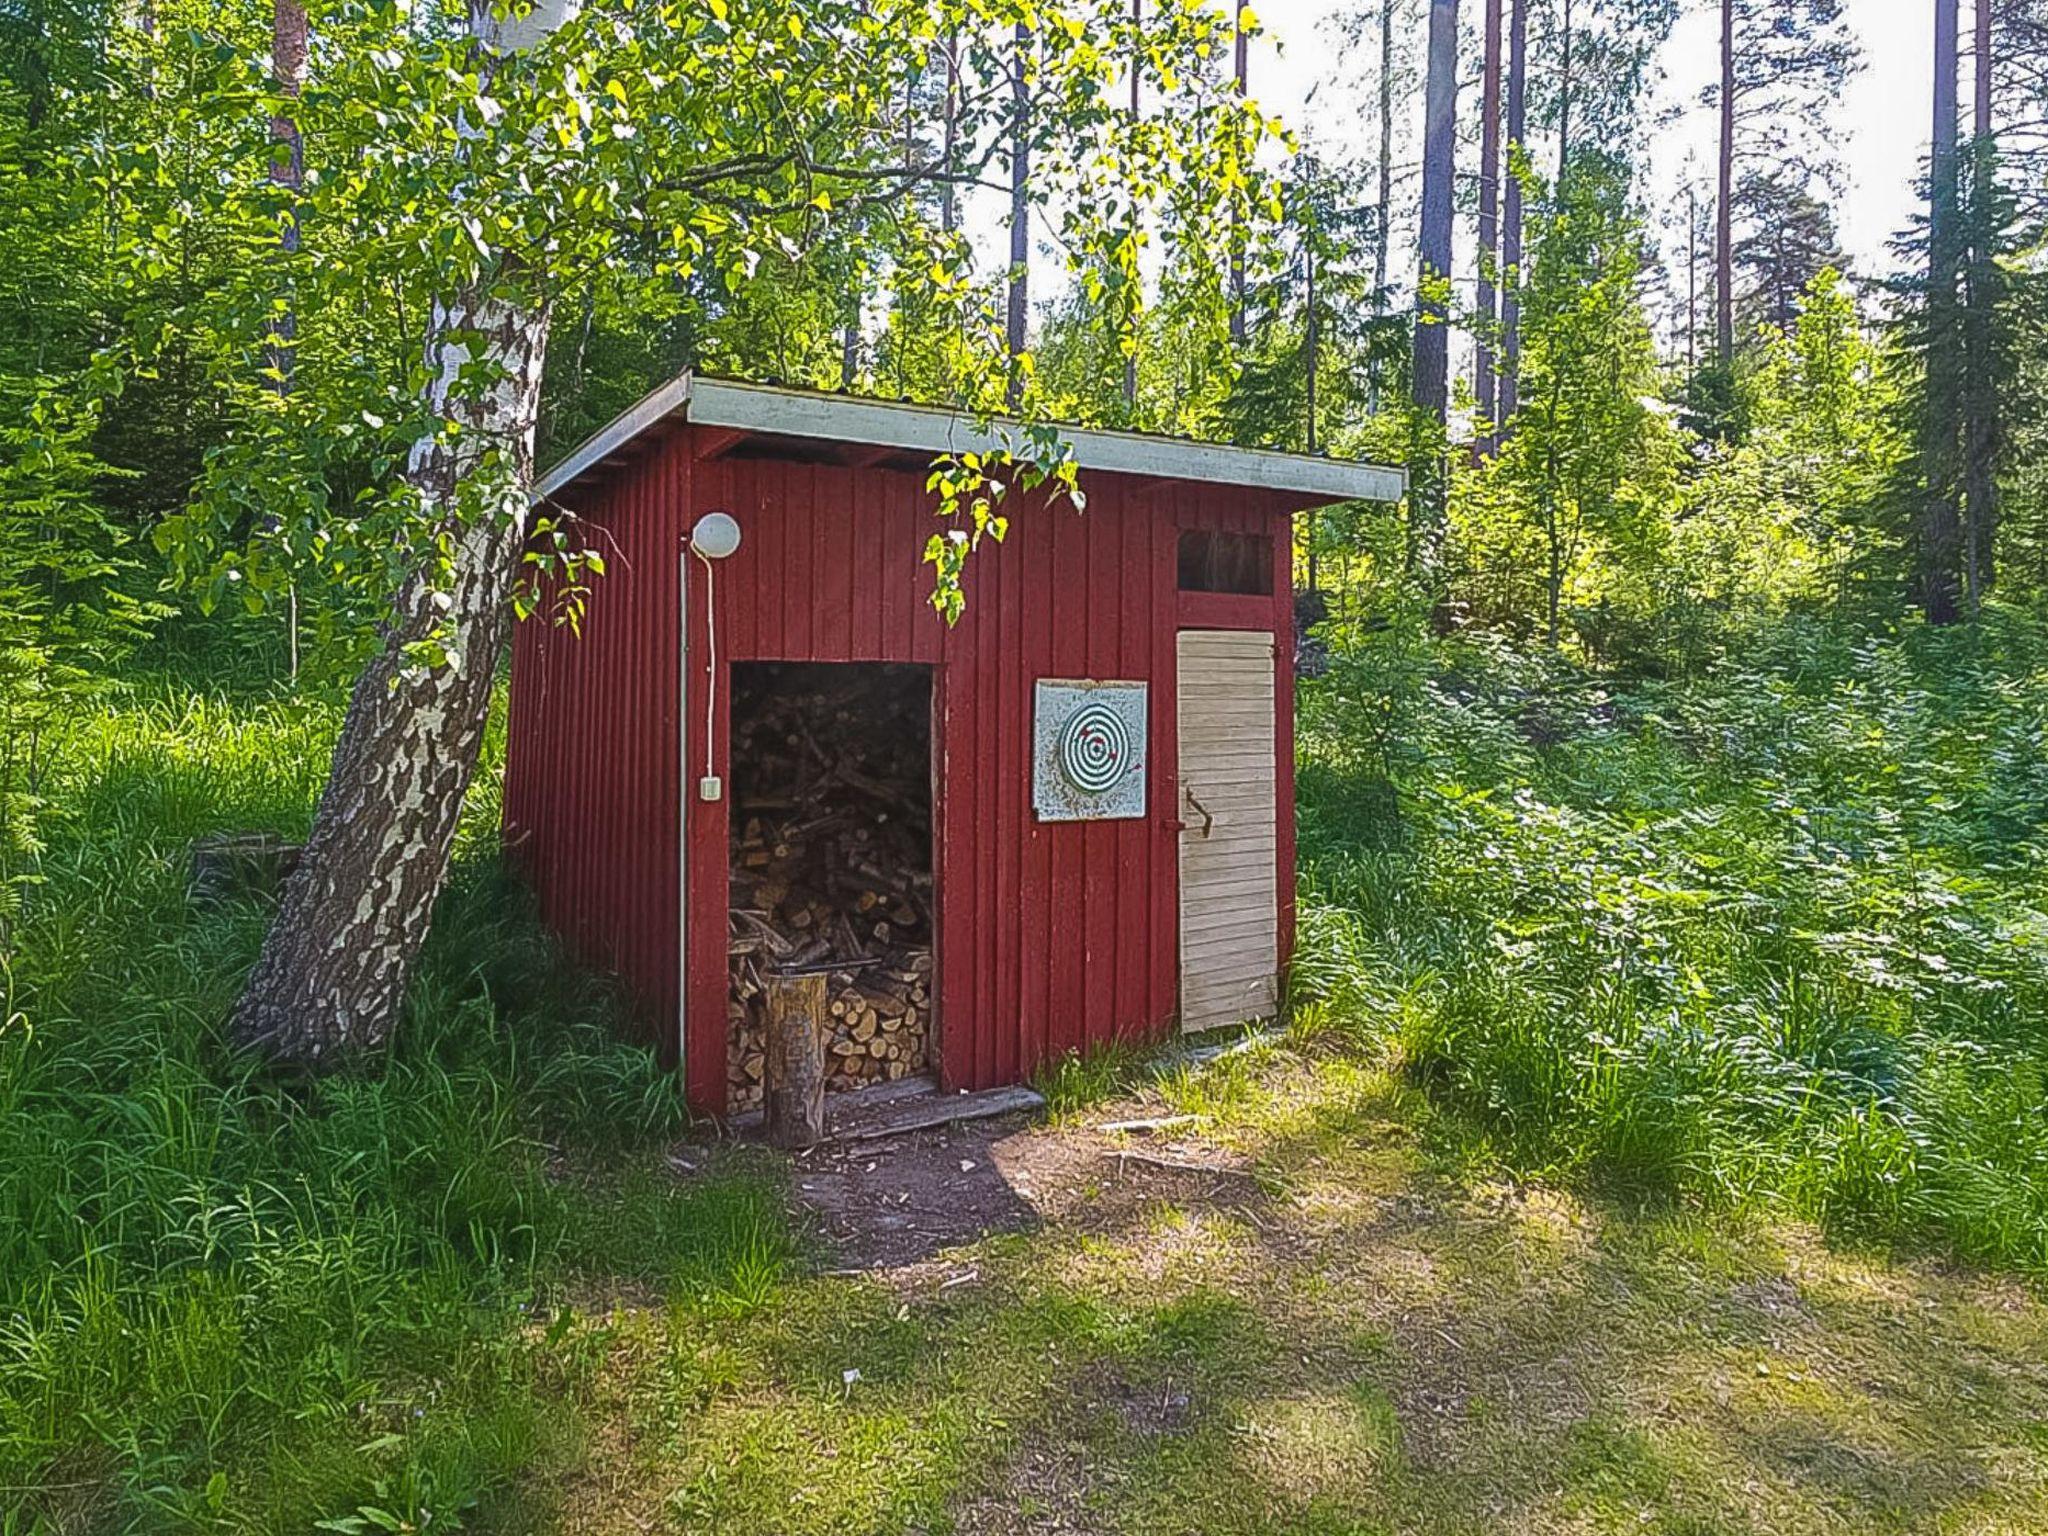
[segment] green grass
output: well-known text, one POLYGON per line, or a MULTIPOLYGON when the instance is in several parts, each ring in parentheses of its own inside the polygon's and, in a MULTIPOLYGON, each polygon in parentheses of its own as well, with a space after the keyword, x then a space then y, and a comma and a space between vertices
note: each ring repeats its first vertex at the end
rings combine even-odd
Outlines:
POLYGON ((265 921, 253 902, 197 912, 183 898, 187 845, 218 828, 303 827, 337 711, 283 698, 228 701, 164 684, 103 715, 66 748, 69 788, 14 960, 0 1058, 0 1476, 32 1529, 292 1529, 374 1508, 415 1523, 491 1518, 534 1469, 574 1453, 573 1432, 554 1406, 566 1362, 544 1327, 584 1287, 649 1282, 706 1305, 761 1294, 791 1255, 777 1195, 756 1176, 680 1186, 623 1154, 677 1133, 687 1120, 673 1079, 620 1040, 608 986, 565 967, 491 861, 492 795, 479 795, 405 1027, 386 1056, 353 1074, 279 1086, 225 1046, 219 1026, 265 921))
POLYGON ((255 903, 195 912, 183 898, 187 845, 212 829, 304 827, 339 713, 332 701, 142 681, 61 746, 56 816, 11 960, 0 1040, 0 1532, 377 1530, 997 1533, 1066 1528, 1144 1533, 2011 1531, 2048 1525, 2048 1310, 1995 1272, 2048 1273, 2044 813, 2048 808, 2048 685, 2039 630, 2008 614, 1970 634, 1845 643, 1788 628, 1711 681, 1626 685, 1463 644, 1397 688, 1358 650, 1303 698, 1303 940, 1289 1028, 1199 1067, 1114 1050, 1050 1069, 1054 1156, 1031 1183, 1043 1230, 985 1239, 899 1276, 835 1277, 792 1234, 779 1164, 734 1153, 681 1177, 663 1155, 687 1123, 674 1081, 622 1040, 611 987, 564 964, 494 860, 496 741, 401 1035, 353 1074, 280 1084, 228 1049, 219 1028, 265 921, 255 903), (1223 1157, 1232 1175, 1132 1175, 1091 1121, 1182 1114, 1169 1157, 1223 1157), (1991 1267, 1949 1274, 1927 1254, 1991 1267))

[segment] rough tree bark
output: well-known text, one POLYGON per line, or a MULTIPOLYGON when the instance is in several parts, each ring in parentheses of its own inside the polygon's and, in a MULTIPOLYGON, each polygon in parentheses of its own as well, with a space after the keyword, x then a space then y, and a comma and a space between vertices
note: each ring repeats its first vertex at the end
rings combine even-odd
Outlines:
POLYGON ((1715 263, 1716 358, 1724 367, 1732 363, 1734 343, 1733 308, 1732 199, 1735 127, 1734 0, 1720 0, 1720 64, 1715 263))
POLYGON ((1960 255, 1957 237, 1958 0, 1934 0, 1934 69, 1929 188, 1929 273, 1925 419, 1923 450, 1924 498, 1919 530, 1920 594, 1923 613, 1930 624, 1949 624, 1959 617, 1960 522, 1955 485, 1959 430, 1958 394, 1961 378, 1956 319, 1956 282, 1960 255))
MULTIPOLYGON (((460 809, 474 770, 488 712, 494 667, 509 632, 512 595, 526 533, 526 496, 548 328, 547 309, 498 297, 499 285, 481 284, 435 304, 426 341, 430 414, 459 423, 460 434, 419 444, 406 471, 427 518, 446 517, 453 537, 453 577, 437 590, 422 573, 400 590, 379 652, 355 685, 309 838, 230 1023, 236 1041, 301 1067, 321 1066, 382 1043, 400 1018, 410 976, 444 881, 460 809), (446 663, 426 669, 408 665, 407 647, 438 632, 446 642, 446 663), (457 516, 464 486, 481 473, 495 489, 479 515, 457 516), (457 387, 462 368, 475 360, 493 364, 497 381, 482 393, 457 387)), ((478 0, 469 25, 484 68, 501 68, 573 15, 576 0, 543 0, 517 18, 498 19, 478 0)))
POLYGON ((1477 231, 1477 291, 1478 333, 1475 342, 1474 375, 1475 403, 1483 425, 1474 452, 1491 453, 1493 445, 1496 401, 1493 328, 1496 315, 1496 275, 1500 165, 1502 0, 1485 0, 1482 81, 1481 150, 1477 231))
POLYGON ((1501 240, 1502 359, 1497 389, 1497 440, 1510 432, 1519 401, 1519 295, 1523 242, 1523 202, 1520 176, 1513 173, 1513 163, 1522 146, 1526 129, 1526 60, 1527 0, 1509 0, 1509 25, 1505 156, 1508 170, 1503 191, 1503 214, 1501 240))

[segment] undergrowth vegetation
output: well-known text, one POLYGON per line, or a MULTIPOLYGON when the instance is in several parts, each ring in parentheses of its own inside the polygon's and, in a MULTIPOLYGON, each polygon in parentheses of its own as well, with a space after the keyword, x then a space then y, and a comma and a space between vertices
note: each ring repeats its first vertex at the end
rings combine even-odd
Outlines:
POLYGON ((1454 1156, 1519 1172, 1580 1179, 1636 1200, 1681 1198, 1802 1213, 1844 1241, 1925 1248, 2048 1278, 2048 709, 2048 628, 2009 611, 1970 629, 1872 638, 1791 623, 1761 636, 1706 680, 1614 682, 1551 658, 1469 641, 1398 653, 1363 641, 1304 691, 1302 777, 1303 939, 1295 970, 1298 994, 1325 1022, 1384 1044, 1449 1113, 1438 1128, 1454 1156))
POLYGON ((185 894, 191 838, 221 828, 303 828, 339 710, 292 698, 227 699, 160 683, 95 716, 61 747, 62 812, 53 818, 10 972, 0 1056, 0 1484, 0 1529, 449 1529, 488 1517, 573 1446, 558 1400, 579 1359, 562 1344, 579 1284, 656 1283, 685 1306, 759 1297, 787 1260, 788 1239, 776 1196, 742 1177, 686 1186, 627 1166, 621 1150, 675 1133, 686 1118, 675 1079, 621 1039, 607 987, 564 966, 493 859, 496 807, 479 794, 401 1039, 360 1072, 295 1083, 264 1074, 226 1046, 219 1029, 267 915, 255 900, 195 909, 185 894))

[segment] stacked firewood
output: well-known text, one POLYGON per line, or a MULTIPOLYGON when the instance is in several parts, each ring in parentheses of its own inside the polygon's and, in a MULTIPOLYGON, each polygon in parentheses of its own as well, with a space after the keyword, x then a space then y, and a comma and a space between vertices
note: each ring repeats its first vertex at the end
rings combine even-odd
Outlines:
POLYGON ((923 1072, 931 1060, 932 984, 928 694, 908 691, 885 670, 778 668, 747 698, 736 696, 733 723, 734 803, 730 899, 729 1102, 737 1110, 760 1104, 766 1067, 763 1027, 767 983, 777 970, 823 970, 827 973, 826 1066, 828 1087, 849 1088, 923 1072))

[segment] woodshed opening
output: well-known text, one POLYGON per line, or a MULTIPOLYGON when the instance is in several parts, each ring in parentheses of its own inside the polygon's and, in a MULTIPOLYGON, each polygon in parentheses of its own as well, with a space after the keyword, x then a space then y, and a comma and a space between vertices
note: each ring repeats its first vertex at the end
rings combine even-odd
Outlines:
POLYGON ((737 1113, 761 1105, 766 1061, 763 1030, 766 982, 777 970, 827 969, 824 1045, 827 1089, 851 1089, 928 1073, 936 1063, 937 1038, 933 1007, 932 668, 916 663, 735 663, 731 670, 731 834, 729 1039, 729 1109, 737 1113))

